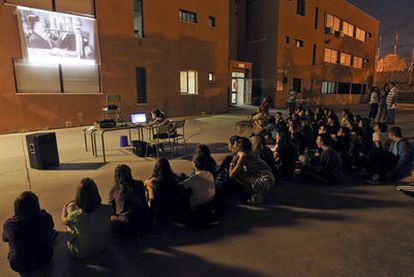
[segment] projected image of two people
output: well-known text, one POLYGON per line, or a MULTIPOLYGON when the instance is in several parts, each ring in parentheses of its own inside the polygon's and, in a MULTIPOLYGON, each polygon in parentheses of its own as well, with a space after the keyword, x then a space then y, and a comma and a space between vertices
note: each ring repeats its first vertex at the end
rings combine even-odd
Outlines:
POLYGON ((70 59, 95 59, 94 42, 94 21, 90 19, 57 13, 48 12, 44 12, 36 10, 21 10, 21 22, 29 56, 46 57, 53 58, 51 57, 70 59))

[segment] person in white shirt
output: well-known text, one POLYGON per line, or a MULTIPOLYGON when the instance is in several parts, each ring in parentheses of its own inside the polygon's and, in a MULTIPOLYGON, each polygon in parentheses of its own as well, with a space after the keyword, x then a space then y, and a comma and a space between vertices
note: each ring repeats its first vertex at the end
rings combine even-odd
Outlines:
POLYGON ((196 156, 193 161, 192 164, 195 171, 195 175, 182 182, 181 185, 186 189, 190 188, 192 191, 190 198, 190 203, 191 209, 195 209, 199 206, 207 203, 213 199, 215 195, 215 184, 213 175, 210 172, 203 170, 205 161, 200 157, 196 156))

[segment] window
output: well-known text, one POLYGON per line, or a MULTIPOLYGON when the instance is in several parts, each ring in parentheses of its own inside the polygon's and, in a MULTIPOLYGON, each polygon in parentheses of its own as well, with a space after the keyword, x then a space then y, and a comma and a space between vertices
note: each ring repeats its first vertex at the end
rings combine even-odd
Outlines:
POLYGON ((317 30, 318 28, 319 13, 319 9, 317 6, 315 9, 315 16, 314 29, 317 30))
POLYGON ((327 14, 326 19, 326 24, 325 26, 326 28, 330 28, 332 33, 336 31, 340 31, 340 19, 330 14, 327 14))
POLYGON ((182 10, 180 10, 179 13, 180 19, 182 22, 197 23, 197 14, 193 12, 182 10))
POLYGON ((338 82, 338 94, 348 94, 350 93, 351 85, 350 83, 344 83, 340 82, 339 84, 338 82))
POLYGON ((300 48, 304 48, 304 41, 302 40, 298 40, 297 38, 296 43, 296 47, 300 48))
POLYGON ((289 36, 285 36, 284 41, 285 44, 289 44, 290 42, 290 37, 289 36))
POLYGON ((325 50, 324 61, 330 63, 335 63, 335 65, 338 61, 338 51, 327 48, 325 48, 325 50))
POLYGON ((363 30, 359 28, 356 28, 355 37, 357 39, 363 42, 367 41, 366 40, 366 32, 363 30))
POLYGON ((317 48, 316 44, 313 44, 313 49, 312 62, 313 67, 316 63, 316 46, 317 48))
POLYGON ((187 71, 180 71, 180 88, 181 94, 198 94, 198 72, 193 70, 189 70, 187 71))
POLYGON ((137 69, 136 67, 136 76, 137 96, 137 103, 143 104, 141 103, 147 103, 147 99, 146 80, 146 72, 145 68, 138 67, 137 69))
POLYGON ((209 27, 214 28, 216 27, 216 18, 211 16, 209 16, 209 27))
POLYGON ((305 16, 305 0, 297 0, 297 15, 304 16, 305 16))
POLYGON ((351 94, 361 94, 362 88, 362 84, 352 84, 351 89, 351 94))
POLYGON ((137 36, 139 37, 143 37, 144 35, 143 16, 143 0, 134 0, 133 5, 134 3, 134 30, 137 36))
POLYGON ((297 78, 293 78, 293 88, 297 93, 301 93, 301 79, 297 78))
POLYGON ((346 35, 350 37, 353 37, 354 35, 354 26, 351 24, 345 21, 343 23, 343 31, 344 35, 346 35))
POLYGON ((340 59, 340 64, 343 65, 347 66, 351 66, 351 56, 350 54, 342 53, 341 52, 340 59))
POLYGON ((353 67, 361 69, 363 68, 363 58, 355 56, 353 58, 353 67))
POLYGON ((324 94, 335 94, 336 92, 336 82, 328 81, 323 81, 322 84, 322 91, 320 91, 324 94))
POLYGON ((209 72, 208 75, 208 80, 211 84, 212 83, 216 81, 216 78, 215 73, 211 72, 209 72))

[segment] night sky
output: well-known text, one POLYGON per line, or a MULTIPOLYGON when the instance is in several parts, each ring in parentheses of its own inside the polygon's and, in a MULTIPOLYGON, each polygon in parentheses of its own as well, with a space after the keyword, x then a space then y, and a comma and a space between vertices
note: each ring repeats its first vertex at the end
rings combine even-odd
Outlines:
POLYGON ((408 58, 411 58, 411 53, 414 46, 414 0, 348 0, 348 1, 381 21, 380 30, 380 34, 382 38, 381 57, 393 52, 394 38, 394 34, 398 33, 399 38, 398 51, 398 55, 408 58))

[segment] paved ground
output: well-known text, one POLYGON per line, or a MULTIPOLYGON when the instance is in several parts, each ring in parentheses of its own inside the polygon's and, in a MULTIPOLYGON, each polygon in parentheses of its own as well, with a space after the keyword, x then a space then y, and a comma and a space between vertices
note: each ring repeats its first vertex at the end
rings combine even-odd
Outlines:
MULTIPOLYGON (((0 221, 2 222, 12 214, 12 204, 17 194, 29 188, 29 179, 31 188, 40 197, 41 205, 53 215, 59 234, 52 263, 44 270, 33 272, 29 276, 250 276, 414 276, 414 216, 414 200, 397 192, 392 185, 376 186, 365 185, 359 180, 350 180, 346 186, 336 187, 307 186, 296 180, 281 185, 270 194, 264 206, 257 208, 231 203, 229 211, 222 224, 210 230, 198 231, 176 227, 165 229, 155 225, 150 234, 138 242, 126 245, 120 242, 114 242, 109 250, 101 255, 84 260, 72 259, 66 249, 64 228, 58 219, 62 205, 72 199, 79 180, 87 176, 97 180, 101 195, 106 196, 112 184, 113 171, 117 164, 125 163, 131 166, 135 177, 141 179, 150 176, 154 161, 135 157, 127 150, 118 148, 120 133, 111 135, 109 141, 109 162, 103 165, 101 158, 95 158, 83 150, 82 128, 57 130, 60 157, 62 165, 60 170, 26 170, 24 154, 24 134, 0 135, 0 221)), ((215 157, 219 162, 225 155, 225 142, 233 132, 234 123, 246 117, 234 111, 230 114, 189 119, 187 130, 192 145, 202 142, 210 145, 215 157)), ((397 113, 397 122, 404 126, 403 130, 410 136, 414 136, 413 122, 414 112, 405 110, 397 113)), ((10 269, 6 260, 7 244, 0 243, 0 276, 17 276, 10 269)), ((190 172, 190 163, 187 156, 172 159, 172 167, 178 172, 190 172)), ((352 105, 351 109, 366 113, 364 107, 352 105)))

